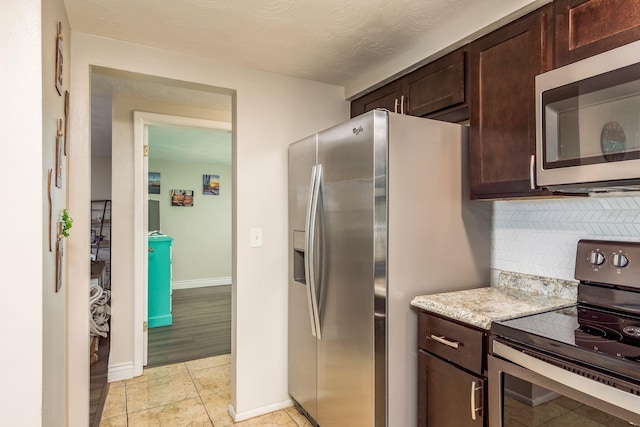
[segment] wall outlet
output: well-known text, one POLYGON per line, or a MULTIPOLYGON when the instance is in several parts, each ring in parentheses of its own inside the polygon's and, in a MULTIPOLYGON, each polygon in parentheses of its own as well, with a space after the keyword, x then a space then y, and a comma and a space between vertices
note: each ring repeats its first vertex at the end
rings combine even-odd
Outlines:
POLYGON ((250 231, 250 246, 253 247, 262 247, 263 245, 262 228, 257 227, 255 228, 251 228, 250 231))

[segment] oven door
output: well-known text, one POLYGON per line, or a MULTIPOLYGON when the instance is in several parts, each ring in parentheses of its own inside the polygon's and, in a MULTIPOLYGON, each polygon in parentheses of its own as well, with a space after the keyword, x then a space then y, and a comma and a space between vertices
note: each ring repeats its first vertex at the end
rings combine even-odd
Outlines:
POLYGON ((489 416, 491 427, 537 425, 554 426, 582 425, 587 426, 627 426, 631 423, 640 425, 640 395, 627 392, 604 383, 613 383, 614 379, 604 377, 594 372, 590 374, 581 369, 583 375, 576 374, 527 354, 502 342, 493 340, 493 355, 488 356, 489 416), (606 382, 602 383, 582 376, 586 375, 606 382))

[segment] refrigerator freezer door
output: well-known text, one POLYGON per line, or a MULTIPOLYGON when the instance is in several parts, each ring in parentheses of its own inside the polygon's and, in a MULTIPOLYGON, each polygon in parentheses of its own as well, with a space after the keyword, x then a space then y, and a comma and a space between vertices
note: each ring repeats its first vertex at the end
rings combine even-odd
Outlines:
MULTIPOLYGON (((321 273, 319 296, 319 318, 322 329, 322 340, 318 341, 318 421, 321 426, 341 427, 364 426, 385 426, 383 407, 381 421, 376 415, 376 372, 374 306, 374 289, 377 267, 384 271, 384 255, 381 264, 374 263, 376 246, 375 232, 386 232, 386 223, 380 224, 376 231, 374 209, 377 196, 385 203, 384 170, 381 170, 383 192, 378 194, 374 178, 374 166, 379 159, 383 169, 387 160, 376 158, 376 142, 386 148, 386 113, 376 112, 364 115, 320 133, 318 137, 318 163, 323 169, 321 186, 323 246, 318 262, 321 273)), ((381 377, 377 379, 384 382, 384 363, 381 377)), ((384 393, 381 401, 384 407, 384 393)))
POLYGON ((293 399, 298 402, 311 417, 317 420, 317 381, 316 377, 317 367, 317 341, 312 334, 313 319, 310 310, 308 284, 304 267, 306 254, 305 241, 305 225, 312 170, 316 162, 316 135, 291 145, 289 149, 289 271, 288 298, 288 390, 293 399))

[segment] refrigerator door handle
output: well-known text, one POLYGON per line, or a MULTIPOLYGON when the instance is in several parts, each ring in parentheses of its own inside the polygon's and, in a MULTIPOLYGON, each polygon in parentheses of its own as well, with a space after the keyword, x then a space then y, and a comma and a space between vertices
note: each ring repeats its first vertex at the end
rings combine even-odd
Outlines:
POLYGON ((318 204, 321 189, 322 173, 322 165, 319 164, 314 167, 313 189, 310 193, 310 208, 308 214, 309 223, 307 245, 308 243, 306 260, 308 268, 308 291, 310 295, 310 301, 315 333, 314 335, 318 340, 322 339, 321 333, 320 316, 318 302, 315 264, 316 232, 316 220, 318 215, 319 203, 318 204))
POLYGON ((315 192, 316 184, 316 172, 317 166, 313 166, 311 172, 305 220, 305 240, 304 247, 305 251, 304 266, 306 280, 307 300, 311 326, 311 332, 313 337, 316 337, 316 324, 314 311, 312 301, 312 288, 311 283, 313 279, 311 263, 312 250, 310 249, 313 245, 313 238, 311 237, 311 220, 313 213, 313 196, 315 192))

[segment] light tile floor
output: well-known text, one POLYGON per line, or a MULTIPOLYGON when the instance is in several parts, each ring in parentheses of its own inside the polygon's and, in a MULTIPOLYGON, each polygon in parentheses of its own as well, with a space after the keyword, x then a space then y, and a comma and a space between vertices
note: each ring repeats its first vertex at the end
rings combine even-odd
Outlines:
POLYGON ((101 420, 101 427, 137 427, 156 426, 179 427, 183 426, 198 427, 203 426, 224 427, 229 426, 252 427, 311 427, 311 424, 292 407, 234 424, 227 411, 230 401, 230 354, 203 359, 146 369, 142 376, 133 379, 116 382, 110 385, 101 420))
POLYGON ((534 407, 528 405, 509 397, 505 397, 505 411, 504 427, 629 427, 630 423, 563 396, 557 398, 534 407))

